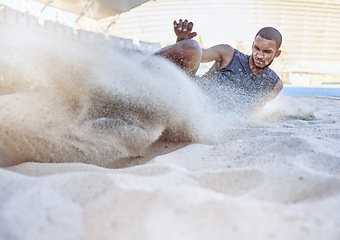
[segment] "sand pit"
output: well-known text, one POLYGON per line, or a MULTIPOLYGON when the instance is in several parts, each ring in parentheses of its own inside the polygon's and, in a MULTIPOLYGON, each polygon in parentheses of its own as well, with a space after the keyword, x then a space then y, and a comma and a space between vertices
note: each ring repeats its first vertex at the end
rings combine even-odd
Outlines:
POLYGON ((0 215, 0 239, 168 239, 283 239, 336 240, 340 238, 340 101, 335 99, 308 97, 280 97, 258 114, 259 123, 250 126, 231 129, 230 134, 222 144, 196 144, 159 142, 152 145, 144 156, 119 162, 114 168, 104 168, 82 163, 24 163, 11 167, 0 169, 1 206, 0 215))
POLYGON ((17 29, 0 25, 0 31, 6 38, 0 38, 0 86, 0 239, 51 240, 129 239, 156 240, 164 239, 199 240, 213 239, 262 240, 268 239, 295 240, 340 240, 340 101, 336 98, 300 97, 279 97, 255 114, 225 111, 218 105, 225 100, 213 98, 196 83, 176 67, 163 59, 124 52, 109 45, 83 43, 30 32, 26 29, 17 29))

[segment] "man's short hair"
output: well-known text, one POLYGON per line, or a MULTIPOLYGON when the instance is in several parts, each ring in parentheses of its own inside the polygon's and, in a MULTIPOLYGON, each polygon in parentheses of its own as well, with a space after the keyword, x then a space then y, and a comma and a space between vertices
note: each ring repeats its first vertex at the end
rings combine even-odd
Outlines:
POLYGON ((278 50, 281 46, 282 42, 282 36, 280 32, 276 29, 272 27, 265 27, 261 29, 260 29, 256 35, 255 38, 259 35, 260 36, 268 40, 274 40, 277 44, 277 48, 278 50))

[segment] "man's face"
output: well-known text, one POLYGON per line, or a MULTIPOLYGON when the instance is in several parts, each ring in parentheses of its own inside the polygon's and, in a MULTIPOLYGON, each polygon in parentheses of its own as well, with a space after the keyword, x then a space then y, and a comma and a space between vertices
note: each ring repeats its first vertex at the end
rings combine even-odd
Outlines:
POLYGON ((255 39, 253 43, 252 50, 252 60, 254 64, 255 67, 259 69, 264 69, 270 65, 273 62, 274 58, 278 57, 282 51, 277 49, 276 43, 274 40, 270 40, 263 38, 262 37, 258 35, 255 39))

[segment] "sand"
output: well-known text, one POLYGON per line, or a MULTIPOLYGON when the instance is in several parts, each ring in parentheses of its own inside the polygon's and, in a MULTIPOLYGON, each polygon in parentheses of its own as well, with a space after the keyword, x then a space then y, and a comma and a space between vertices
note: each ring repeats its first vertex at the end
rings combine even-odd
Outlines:
POLYGON ((159 141, 151 145, 143 157, 122 161, 113 168, 105 168, 83 163, 33 163, 29 162, 6 168, 0 169, 1 206, 0 215, 0 239, 196 239, 311 239, 338 240, 340 236, 340 101, 336 99, 309 97, 280 97, 258 114, 262 124, 246 128, 235 128, 227 141, 218 144, 176 143, 159 141))
POLYGON ((290 97, 280 96, 257 112, 240 114, 221 109, 218 103, 196 83, 176 67, 165 60, 137 53, 125 52, 104 43, 86 43, 63 39, 11 26, 0 25, 0 33, 6 37, 0 39, 0 146, 0 239, 45 239, 87 239, 166 239, 212 239, 263 240, 267 239, 298 240, 340 239, 340 100, 336 98, 304 97, 290 97))

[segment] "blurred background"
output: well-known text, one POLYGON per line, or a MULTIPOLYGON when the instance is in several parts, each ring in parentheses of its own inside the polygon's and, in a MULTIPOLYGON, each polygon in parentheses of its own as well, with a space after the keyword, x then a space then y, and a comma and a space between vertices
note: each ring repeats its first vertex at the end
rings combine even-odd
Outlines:
MULTIPOLYGON (((75 34, 81 30, 88 31, 130 40, 134 46, 141 46, 145 43, 152 43, 152 50, 175 43, 176 38, 173 32, 173 21, 182 18, 194 22, 194 29, 198 34, 196 39, 202 47, 207 48, 217 44, 225 43, 248 54, 251 54, 251 46, 255 35, 260 28, 267 26, 273 26, 283 34, 282 55, 273 63, 272 68, 276 71, 287 85, 298 86, 331 87, 340 87, 340 0, 182 0, 78 0, 41 0, 37 1, 29 0, 0 1, 2 8, 10 8, 37 17, 41 25, 46 21, 51 21, 71 27, 75 34)), ((210 65, 204 65, 201 69, 207 69, 210 65)))

